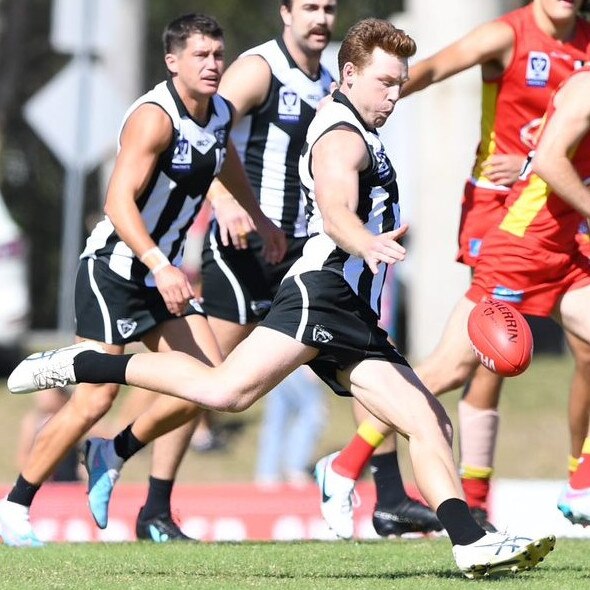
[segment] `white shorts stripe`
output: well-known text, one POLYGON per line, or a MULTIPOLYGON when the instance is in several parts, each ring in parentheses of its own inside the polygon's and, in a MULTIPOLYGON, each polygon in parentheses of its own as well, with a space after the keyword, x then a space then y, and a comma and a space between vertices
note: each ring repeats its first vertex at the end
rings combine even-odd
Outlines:
POLYGON ((294 276, 294 280, 299 288, 301 294, 302 300, 301 319, 295 336, 297 340, 301 342, 303 337, 304 331, 307 324, 308 319, 309 315, 309 299, 308 292, 302 280, 300 274, 294 276))
POLYGON ((89 257, 88 262, 89 281, 91 288, 97 300, 103 320, 104 330, 104 343, 109 344, 113 344, 110 314, 106 302, 100 291, 97 283, 94 277, 94 259, 89 257))
POLYGON ((217 264, 231 285, 235 297, 238 310, 239 324, 242 325, 247 324, 246 302, 244 294, 240 284, 240 282, 223 259, 219 251, 219 246, 216 238, 217 222, 215 219, 210 228, 210 245, 213 256, 217 264))

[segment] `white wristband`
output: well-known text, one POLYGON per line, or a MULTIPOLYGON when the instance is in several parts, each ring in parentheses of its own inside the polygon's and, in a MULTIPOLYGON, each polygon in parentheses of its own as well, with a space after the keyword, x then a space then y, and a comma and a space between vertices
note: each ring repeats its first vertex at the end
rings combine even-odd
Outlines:
POLYGON ((161 270, 171 264, 168 258, 164 254, 158 247, 153 247, 147 251, 140 257, 140 261, 147 266, 154 275, 161 270))

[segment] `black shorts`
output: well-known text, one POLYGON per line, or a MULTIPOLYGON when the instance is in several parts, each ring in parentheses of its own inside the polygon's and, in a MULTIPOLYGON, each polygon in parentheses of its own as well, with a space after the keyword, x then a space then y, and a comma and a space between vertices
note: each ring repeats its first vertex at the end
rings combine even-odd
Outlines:
POLYGON ((300 256, 307 238, 288 238, 288 249, 284 259, 276 265, 267 264, 262 255, 262 241, 258 234, 252 232, 248 239, 248 249, 238 250, 231 245, 225 247, 221 242, 216 222, 213 222, 205 239, 202 258, 202 304, 207 315, 242 325, 260 321, 267 313, 278 290, 279 284, 290 267, 300 256))
POLYGON ((324 270, 307 272, 286 278, 282 283, 269 313, 260 325, 278 331, 319 350, 318 356, 308 363, 315 373, 329 385, 337 394, 350 396, 350 392, 341 386, 336 377, 337 372, 366 359, 379 359, 402 365, 409 366, 406 360, 387 339, 387 333, 378 326, 378 317, 354 292, 342 276, 334 272, 324 270))
MULTIPOLYGON (((86 338, 109 344, 123 344, 141 340, 144 335, 161 323, 178 317, 169 312, 157 288, 151 287, 124 279, 109 268, 107 262, 102 259, 85 258, 80 261, 75 286, 75 305, 76 335, 82 338, 86 338)), ((186 308, 184 316, 196 314, 206 315, 197 301, 192 301, 186 308)))

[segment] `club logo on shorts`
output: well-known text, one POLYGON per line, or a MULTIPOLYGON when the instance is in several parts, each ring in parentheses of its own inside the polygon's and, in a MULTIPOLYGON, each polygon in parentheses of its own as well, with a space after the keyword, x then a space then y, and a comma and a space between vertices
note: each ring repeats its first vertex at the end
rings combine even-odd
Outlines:
POLYGON ((322 325, 316 324, 313 329, 312 334, 312 341, 320 343, 328 343, 333 339, 333 335, 322 325))
POLYGON ((137 327, 137 322, 131 318, 123 318, 117 320, 116 325, 117 323, 117 328, 121 336, 126 339, 130 337, 135 331, 137 327))
POLYGON ((546 87, 548 82, 550 71, 550 58, 545 52, 529 51, 526 73, 526 82, 527 86, 540 87, 546 87))

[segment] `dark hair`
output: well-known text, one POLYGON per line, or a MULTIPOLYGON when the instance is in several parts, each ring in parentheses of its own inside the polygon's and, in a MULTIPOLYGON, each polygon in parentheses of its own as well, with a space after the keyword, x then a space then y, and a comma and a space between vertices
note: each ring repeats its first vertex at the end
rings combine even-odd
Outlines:
POLYGON ((412 57, 416 51, 416 42, 402 30, 398 29, 389 22, 382 19, 368 18, 358 22, 348 30, 338 53, 338 63, 339 71, 342 72, 343 66, 349 62, 361 69, 367 64, 375 48, 380 48, 386 52, 404 58, 412 57))
POLYGON ((187 39, 196 34, 201 34, 216 39, 223 38, 223 30, 215 18, 203 14, 191 13, 178 17, 167 25, 162 36, 164 51, 165 54, 172 53, 176 53, 183 50, 186 46, 187 39))
POLYGON ((290 11, 292 7, 292 0, 281 0, 280 3, 280 7, 284 6, 290 11))

